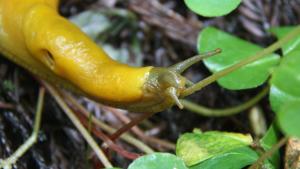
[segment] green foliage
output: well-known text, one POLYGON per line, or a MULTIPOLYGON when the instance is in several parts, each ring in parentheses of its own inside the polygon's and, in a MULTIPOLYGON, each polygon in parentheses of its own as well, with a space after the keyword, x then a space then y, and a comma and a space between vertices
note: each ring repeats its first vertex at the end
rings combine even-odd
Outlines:
POLYGON ((281 106, 285 104, 286 102, 290 102, 298 100, 300 101, 300 99, 299 98, 292 95, 286 92, 279 89, 279 88, 274 85, 271 86, 269 101, 270 99, 271 106, 274 111, 277 112, 279 111, 281 106))
POLYGON ((232 133, 213 131, 202 133, 187 133, 183 135, 178 139, 176 147, 176 154, 184 160, 187 166, 191 166, 199 163, 205 160, 222 154, 233 149, 250 145, 252 143, 252 139, 250 135, 245 135, 237 133, 232 133))
MULTIPOLYGON (((284 55, 288 54, 291 51, 295 49, 299 49, 300 51, 300 36, 299 36, 289 41, 289 42, 282 46, 282 51, 284 55)), ((279 39, 283 37, 288 33, 294 29, 296 27, 292 26, 287 26, 289 27, 281 27, 271 28, 270 31, 272 33, 279 39)))
POLYGON ((134 161, 130 165, 128 168, 129 169, 176 169, 187 169, 187 168, 184 163, 183 160, 176 156, 172 154, 166 153, 154 153, 152 154, 146 155, 139 158, 134 161))
MULTIPOLYGON (((300 68, 300 59, 299 36, 281 46, 284 55, 282 60, 278 55, 272 54, 245 66, 223 77, 218 81, 220 85, 226 88, 235 90, 240 89, 254 88, 266 82, 266 81, 271 74, 271 79, 269 83, 271 85, 270 96, 270 100, 272 108, 277 114, 277 119, 282 130, 286 135, 300 137, 300 86, 300 80, 299 76, 300 68)), ((153 169, 151 167, 156 164, 155 168, 161 167, 160 163, 164 163, 169 166, 162 167, 173 167, 169 164, 170 160, 174 165, 178 159, 181 167, 185 167, 183 163, 191 169, 212 169, 216 168, 231 169, 237 169, 244 168, 256 162, 261 155, 261 153, 250 147, 252 140, 251 136, 237 133, 230 133, 215 131, 203 132, 205 133, 197 132, 184 134, 178 139, 176 147, 176 156, 168 154, 172 159, 161 157, 157 158, 150 155, 144 156, 148 160, 142 161, 143 157, 133 162, 131 165, 137 168, 153 169)), ((199 38, 198 44, 199 52, 208 51, 219 47, 223 50, 222 54, 206 59, 205 64, 213 73, 218 72, 248 58, 263 49, 262 48, 221 31, 210 27, 203 30, 199 38)), ((274 124, 269 127, 267 132, 259 142, 262 147, 265 151, 269 151, 278 141, 278 132, 274 124)), ((271 169, 280 168, 280 154, 277 150, 269 159, 265 160, 262 168, 271 169)), ((280 38, 284 37, 292 28, 275 28, 270 30, 280 38)))
POLYGON ((277 114, 278 116, 278 121, 281 128, 286 135, 300 138, 300 115, 300 101, 292 101, 294 102, 289 102, 285 104, 285 105, 281 107, 280 112, 279 110, 277 114))
POLYGON ((185 3, 191 10, 200 15, 208 17, 212 17, 225 15, 236 9, 241 2, 241 0, 184 0, 185 3))
POLYGON ((300 50, 294 50, 290 52, 282 59, 280 66, 274 71, 271 81, 271 88, 270 99, 272 107, 272 108, 275 112, 279 111, 281 106, 288 102, 299 100, 300 102, 300 80, 299 76, 300 68, 300 59, 299 54, 300 56, 300 50))
MULTIPOLYGON (((299 89, 300 81, 298 76, 300 69, 299 65, 300 63, 300 37, 298 36, 293 39, 287 43, 282 47, 282 51, 284 56, 279 67, 275 71, 272 76, 271 82, 270 100, 272 108, 277 113, 280 109, 280 107, 287 103, 295 101, 300 101, 300 87, 299 89)), ((295 27, 282 27, 284 28, 278 27, 280 28, 274 28, 270 31, 275 34, 278 38, 282 38, 295 27)))
MULTIPOLYGON (((299 130, 300 126, 300 80, 299 76, 300 68, 300 36, 295 36, 281 46, 283 55, 283 59, 279 59, 278 55, 274 55, 267 56, 250 64, 246 65, 230 74, 222 77, 218 82, 222 87, 235 90, 238 89, 243 89, 255 87, 265 82, 270 74, 272 78, 270 81, 271 88, 270 93, 270 100, 272 108, 277 114, 277 118, 281 128, 287 136, 295 136, 300 138, 300 134, 299 130), (277 65, 280 60, 280 64, 278 67, 277 65)), ((232 36, 214 28, 205 28, 199 36, 198 45, 199 52, 210 50, 216 48, 220 48, 223 50, 222 54, 205 60, 205 64, 213 73, 218 72, 239 62, 244 60, 263 49, 255 45, 232 36)), ((270 150, 272 146, 276 144, 278 140, 277 132, 273 124, 266 134, 260 141, 260 143, 265 151, 270 150)), ((280 168, 280 156, 278 151, 276 151, 269 160, 265 162, 265 168, 280 168)), ((270 31, 280 39, 284 38, 294 27, 285 27, 283 28, 274 28, 270 31)), ((222 165, 231 168, 238 168, 245 167, 246 163, 243 167, 243 159, 241 159, 240 165, 233 166, 229 163, 222 165)), ((219 155, 206 160, 214 164, 217 159, 222 159, 223 154, 218 158, 219 155)), ((192 167, 195 167, 203 168, 204 162, 202 162, 192 167)), ((230 158, 223 161, 228 162, 230 158)), ((217 165, 211 168, 218 168, 217 165)), ((235 155, 227 155, 229 157, 235 155)), ((222 164, 219 162, 215 164, 222 164)))
MULTIPOLYGON (((285 56, 284 57, 280 65, 276 70, 273 75, 271 82, 272 89, 270 95, 270 99, 272 108, 277 114, 277 119, 280 126, 282 130, 286 135, 300 138, 300 122, 299 124, 300 118, 300 80, 299 76, 300 68, 300 37, 297 36, 282 47, 282 51, 285 56)), ((275 34, 278 38, 282 38, 284 36, 289 32, 295 28, 293 27, 285 27, 281 28, 274 28, 270 31, 275 34)))
MULTIPOLYGON (((291 136, 295 136, 300 138, 300 122, 299 124, 300 118, 300 80, 299 76, 300 68, 300 36, 296 36, 296 37, 281 47, 284 55, 280 65, 273 74, 271 81, 271 85, 270 100, 272 108, 277 114, 278 122, 282 130, 286 135, 291 136)), ((280 27, 271 29, 271 32, 275 34, 278 38, 282 38, 284 36, 296 27, 280 27)))
MULTIPOLYGON (((217 81, 222 87, 233 90, 247 89, 257 87, 265 83, 271 75, 269 83, 271 87, 270 92, 270 101, 272 109, 276 112, 278 122, 282 130, 286 135, 300 137, 300 80, 299 76, 300 68, 300 36, 293 37, 293 39, 281 46, 283 57, 281 60, 278 54, 269 54, 262 58, 242 67, 227 75, 222 77, 217 81)), ((251 136, 238 133, 231 133, 215 131, 204 132, 184 133, 177 141, 176 150, 176 155, 165 153, 155 153, 143 156, 133 161, 130 165, 128 169, 204 169, 213 169, 217 168, 228 169, 237 169, 244 168, 256 162, 260 155, 256 150, 251 148, 252 140, 251 136)), ((199 53, 221 48, 223 53, 204 60, 204 63, 209 70, 214 73, 221 71, 238 63, 254 55, 263 49, 263 48, 217 29, 212 27, 207 27, 200 33, 197 44, 199 53)), ((183 0, 189 8, 200 15, 209 17, 225 15, 235 9, 241 2, 241 0, 183 0)), ((95 39, 99 38, 99 34, 103 34, 109 29, 115 26, 110 22, 106 16, 101 13, 92 11, 88 11, 71 19, 79 26, 90 36, 95 39)), ((274 124, 272 124, 263 138, 259 140, 260 144, 265 151, 270 150, 278 141, 278 132, 274 124)), ((262 168, 271 169, 280 167, 280 155, 278 150, 269 159, 265 161, 262 168)), ((296 27, 277 27, 269 30, 279 39, 285 37, 285 35, 296 27)), ((111 55, 127 56, 125 51, 108 46, 106 49, 111 55)), ((132 45, 133 50, 140 54, 140 48, 135 41, 132 45)))
POLYGON ((269 128, 268 130, 262 139, 260 139, 260 143, 265 150, 266 150, 270 149, 273 145, 277 143, 278 139, 278 131, 277 131, 275 126, 274 125, 273 123, 269 128))
MULTIPOLYGON (((262 48, 249 42, 243 40, 224 32, 212 27, 208 27, 203 30, 200 35, 198 41, 198 48, 199 52, 203 52, 218 48, 222 48, 222 53, 218 55, 204 60, 205 65, 214 73, 220 71, 237 63, 253 55, 262 49, 262 48)), ((258 86, 262 84, 266 81, 270 74, 273 67, 278 64, 279 60, 279 56, 275 54, 272 54, 254 62, 250 64, 246 65, 241 68, 218 80, 218 82, 222 87, 233 90, 253 88, 258 86)))
POLYGON ((255 151, 248 147, 243 146, 239 148, 231 150, 227 152, 217 155, 214 157, 204 161, 203 162, 190 167, 190 169, 240 169, 249 165, 253 164, 258 158, 259 157, 255 151))
MULTIPOLYGON (((259 140, 260 144, 265 151, 267 151, 271 149, 273 145, 275 145, 278 141, 279 136, 278 135, 278 131, 275 125, 276 124, 272 124, 269 128, 268 130, 262 139, 259 140)), ((278 169, 280 166, 280 162, 279 164, 280 158, 280 156, 279 151, 276 151, 269 160, 274 166, 274 167, 278 169)))

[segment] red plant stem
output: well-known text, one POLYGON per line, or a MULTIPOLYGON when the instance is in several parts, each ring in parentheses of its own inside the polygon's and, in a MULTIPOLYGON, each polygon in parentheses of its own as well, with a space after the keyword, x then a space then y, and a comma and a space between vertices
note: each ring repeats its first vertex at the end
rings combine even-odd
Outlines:
MULTIPOLYGON (((115 117, 116 116, 119 120, 121 123, 122 121, 122 125, 130 122, 131 119, 124 114, 123 114, 122 110, 117 109, 110 107, 105 106, 101 106, 103 110, 113 113, 115 117)), ((132 133, 133 133, 138 136, 142 134, 144 132, 137 126, 135 126, 131 128, 132 133)))
MULTIPOLYGON (((124 149, 116 144, 105 134, 101 131, 96 128, 95 129, 94 123, 91 128, 92 133, 100 139, 103 140, 106 145, 112 150, 116 152, 122 156, 128 159, 133 160, 141 156, 140 154, 129 152, 124 149)), ((80 120, 83 125, 87 128, 89 124, 88 121, 88 119, 79 112, 78 111, 74 111, 76 115, 80 120)))
POLYGON ((14 109, 15 107, 15 106, 9 103, 1 102, 0 103, 0 108, 3 109, 14 109))
POLYGON ((124 133, 128 131, 134 126, 140 123, 144 120, 147 119, 152 116, 155 112, 146 112, 148 113, 143 113, 142 115, 137 117, 133 119, 128 123, 126 124, 115 132, 115 133, 110 136, 111 141, 112 140, 116 140, 118 138, 124 133))
MULTIPOLYGON (((148 142, 149 143, 158 148, 159 147, 163 147, 166 149, 170 150, 174 150, 175 148, 175 144, 171 143, 167 141, 163 140, 153 137, 147 135, 137 126, 136 126, 132 128, 132 132, 135 134, 144 141, 148 142)), ((105 106, 102 106, 103 109, 108 111, 114 114, 118 119, 124 123, 129 123, 130 121, 130 119, 125 115, 121 112, 120 111, 120 110, 105 106)))

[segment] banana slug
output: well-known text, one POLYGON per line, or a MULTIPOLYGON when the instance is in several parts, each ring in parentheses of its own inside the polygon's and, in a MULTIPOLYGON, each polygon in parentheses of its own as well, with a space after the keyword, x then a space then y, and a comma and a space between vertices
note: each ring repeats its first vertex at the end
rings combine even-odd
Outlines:
POLYGON ((204 57, 210 56, 220 52, 219 49, 202 55, 193 57, 167 68, 147 66, 148 67, 132 67, 117 62, 108 57, 106 53, 75 26, 66 19, 59 15, 57 11, 58 4, 58 0, 0 0, 0 51, 5 57, 26 69, 41 78, 53 84, 58 85, 87 96, 104 104, 129 110, 135 112, 156 112, 161 111, 175 104, 182 108, 179 98, 181 94, 192 83, 180 74, 194 63, 199 61, 204 57))

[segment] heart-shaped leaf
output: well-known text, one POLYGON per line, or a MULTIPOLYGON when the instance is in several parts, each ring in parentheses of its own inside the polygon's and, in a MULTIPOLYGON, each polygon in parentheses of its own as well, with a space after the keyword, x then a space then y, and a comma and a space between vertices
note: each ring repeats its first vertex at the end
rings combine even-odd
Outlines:
MULTIPOLYGON (((253 55, 262 49, 262 48, 249 42, 243 40, 224 32, 212 27, 208 27, 203 30, 200 35, 198 41, 198 50, 200 53, 218 48, 222 48, 222 53, 212 57, 204 60, 205 65, 206 65, 212 73, 220 71, 237 63, 240 61, 253 55)), ((258 86, 265 82, 269 76, 272 68, 279 63, 279 56, 275 54, 265 56, 265 57, 254 62, 244 66, 237 70, 218 80, 218 83, 223 87, 229 89, 235 90, 253 88, 258 86)))
POLYGON ((184 0, 185 3, 191 10, 200 15, 208 17, 212 17, 225 15, 237 8, 237 7, 241 2, 241 0, 184 0))

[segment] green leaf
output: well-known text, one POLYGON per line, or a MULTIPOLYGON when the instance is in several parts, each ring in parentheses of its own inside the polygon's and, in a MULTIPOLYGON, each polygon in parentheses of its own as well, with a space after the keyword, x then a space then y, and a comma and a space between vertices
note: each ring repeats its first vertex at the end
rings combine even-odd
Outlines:
POLYGON ((299 100, 300 102, 300 98, 280 89, 275 85, 272 84, 270 92, 269 101, 270 99, 271 106, 273 111, 278 112, 280 108, 284 103, 299 100))
MULTIPOLYGON (((260 144, 263 148, 266 151, 270 150, 274 144, 275 145, 278 141, 278 131, 274 124, 272 124, 269 128, 268 130, 262 139, 260 139, 260 144)), ((280 156, 279 151, 276 151, 271 157, 270 159, 269 159, 272 164, 277 168, 281 167, 280 166, 280 156)))
POLYGON ((70 21, 77 25, 77 26, 81 28, 82 31, 86 33, 89 37, 95 40, 99 35, 101 33, 105 31, 109 28, 111 24, 108 18, 100 12, 98 11, 92 10, 88 10, 86 11, 81 13, 70 18, 70 21))
POLYGON ((130 55, 129 57, 130 52, 129 52, 128 48, 116 48, 111 45, 107 44, 101 44, 101 45, 103 49, 109 56, 110 57, 115 60, 119 61, 119 62, 128 64, 130 61, 130 55))
POLYGON ((300 68, 300 50, 293 50, 288 53, 282 60, 280 66, 276 69, 275 70, 272 76, 271 83, 270 100, 272 108, 275 112, 279 111, 281 106, 288 102, 295 101, 300 101, 300 80, 299 76, 300 68))
MULTIPOLYGON (((284 55, 288 54, 291 51, 295 49, 300 50, 300 37, 298 37, 300 36, 296 37, 288 42, 284 45, 283 44, 282 50, 284 55)), ((271 33, 275 34, 275 36, 279 39, 281 39, 283 37, 295 28, 295 26, 288 26, 284 27, 280 27, 272 28, 270 30, 271 33)))
POLYGON ((292 101, 294 102, 289 102, 284 105, 281 107, 279 112, 277 112, 277 116, 279 124, 284 133, 289 136, 292 136, 300 138, 300 101, 292 101))
POLYGON ((199 163, 205 160, 219 155, 236 148, 246 146, 252 143, 252 139, 250 135, 245 135, 237 133, 233 133, 213 131, 202 133, 187 133, 183 135, 178 139, 176 147, 176 154, 183 159, 187 166, 191 166, 199 163))
POLYGON ((277 131, 275 126, 274 125, 273 123, 269 128, 268 130, 262 139, 260 139, 260 143, 265 150, 266 150, 270 149, 273 145, 277 143, 278 139, 278 131, 277 131))
POLYGON ((187 169, 187 168, 184 163, 183 160, 176 156, 172 154, 166 153, 155 153, 147 155, 146 155, 139 158, 132 162, 128 168, 129 169, 176 169, 187 169))
POLYGON ((255 151, 248 147, 244 146, 227 152, 211 158, 200 163, 190 167, 190 169, 240 169, 249 165, 253 164, 258 159, 258 155, 255 151))
POLYGON ((210 17, 220 16, 225 15, 236 9, 241 2, 241 0, 184 0, 185 3, 188 7, 190 9, 196 13, 203 16, 210 17))
MULTIPOLYGON (((253 55, 262 49, 262 48, 249 42, 243 40, 224 32, 212 27, 208 27, 202 31, 199 37, 198 42, 198 50, 200 53, 218 48, 222 48, 222 53, 212 57, 204 60, 204 64, 208 67, 210 71, 214 73, 220 71, 237 63, 244 59, 249 57, 253 55)), ((218 80, 218 83, 223 87, 229 89, 236 90, 243 89, 254 88, 260 85, 266 81, 269 76, 271 71, 274 66, 278 64, 280 57, 275 54, 265 56, 265 57, 261 59, 247 65, 241 68, 218 80)))

